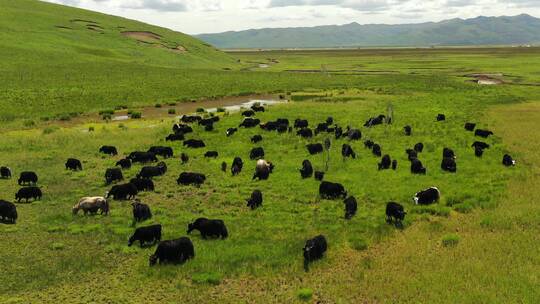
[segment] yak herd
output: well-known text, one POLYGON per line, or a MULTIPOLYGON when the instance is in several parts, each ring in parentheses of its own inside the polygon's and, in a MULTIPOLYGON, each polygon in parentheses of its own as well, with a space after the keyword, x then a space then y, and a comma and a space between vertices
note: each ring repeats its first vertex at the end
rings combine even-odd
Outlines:
MULTIPOLYGON (((139 192, 154 190, 153 178, 167 174, 167 164, 157 158, 169 159, 174 157, 174 151, 171 147, 155 146, 146 151, 133 151, 124 158, 117 161, 115 167, 107 169, 104 175, 106 185, 113 185, 104 197, 83 197, 72 208, 73 215, 77 215, 81 210, 84 214, 110 214, 109 199, 120 200, 134 200, 132 204, 133 217, 136 222, 141 222, 152 218, 151 207, 137 199, 139 192), (131 168, 135 163, 144 164, 138 174, 127 183, 121 183, 124 179, 122 170, 131 168)), ((229 128, 224 135, 228 137, 232 136, 242 128, 259 128, 268 132, 287 133, 295 132, 298 137, 311 138, 323 132, 336 138, 356 141, 362 139, 362 131, 348 126, 344 128, 335 123, 332 117, 311 127, 308 120, 297 118, 291 126, 288 119, 282 118, 264 123, 255 117, 257 112, 265 112, 265 107, 257 105, 241 113, 244 118, 237 128, 229 128)), ((128 247, 138 241, 141 247, 158 244, 155 253, 149 257, 149 264, 164 263, 182 263, 196 256, 193 244, 188 237, 161 241, 162 226, 157 224, 137 228, 128 241, 128 247)), ((324 171, 314 171, 311 161, 307 159, 302 162, 299 172, 300 178, 305 179, 313 177, 320 182, 319 193, 320 198, 332 200, 343 199, 345 212, 344 219, 350 219, 355 216, 358 206, 356 198, 348 195, 346 188, 341 184, 324 180, 324 171)), ((178 123, 174 124, 172 131, 164 140, 169 141, 183 141, 183 146, 190 149, 198 149, 206 147, 204 141, 197 139, 185 139, 186 134, 193 133, 193 123, 203 126, 206 131, 214 130, 214 126, 219 120, 218 116, 207 118, 194 115, 184 115, 178 123)), ((223 220, 217 219, 199 218, 187 226, 188 235, 195 230, 199 231, 202 238, 227 238, 229 233, 223 220)), ((40 200, 43 194, 38 184, 38 175, 34 172, 26 171, 19 174, 18 185, 23 186, 15 195, 16 202, 40 200)), ((266 153, 262 147, 255 147, 249 153, 250 160, 257 161, 252 180, 267 180, 275 168, 273 163, 264 159, 266 153)), ((310 262, 322 258, 328 247, 325 235, 319 235, 306 241, 303 251, 306 272, 310 262)), ((383 155, 381 146, 370 139, 364 141, 364 146, 380 159, 378 170, 397 169, 398 163, 387 154, 383 155)), ((419 143, 405 150, 410 162, 410 170, 412 174, 426 174, 427 170, 419 158, 424 149, 424 145, 419 143)), ((402 205, 396 202, 387 202, 386 207, 386 221, 400 228, 407 213, 402 205)), ((442 193, 436 186, 415 193, 413 200, 415 204, 428 205, 439 201, 442 193)), ((182 172, 177 179, 177 185, 198 187, 205 183, 207 175, 197 172, 182 172)), ((0 220, 5 223, 15 223, 18 217, 15 203, 0 200, 0 220)), ((456 155, 452 149, 444 147, 440 169, 453 173, 457 172, 456 155)), ((363 127, 369 128, 392 123, 391 119, 382 114, 368 119, 363 127)), ((256 189, 247 200, 247 207, 254 209, 261 207, 263 203, 263 193, 256 189)), ((307 153, 311 155, 322 153, 330 148, 329 142, 306 144, 307 153)), ((474 132, 475 137, 486 138, 494 134, 488 130, 476 129, 475 123, 465 123, 465 131, 474 132)), ((230 167, 232 177, 240 174, 244 166, 243 160, 239 157, 235 157, 230 167)), ((482 141, 476 141, 471 145, 477 157, 482 157, 484 150, 489 149, 490 145, 482 141)), ((65 164, 66 170, 83 170, 82 161, 71 157, 65 164)), ((357 155, 350 144, 344 143, 341 148, 342 157, 355 159, 357 155)), ((102 146, 98 152, 112 156, 119 155, 115 146, 102 146)), ((11 179, 12 173, 10 167, 0 167, 0 178, 11 179)), ((515 162, 510 155, 503 155, 503 166, 514 166, 515 162)), ((205 151, 204 158, 217 158, 219 151, 205 151)), ((258 134, 251 137, 251 143, 256 144, 263 141, 263 136, 258 134)), ((413 128, 408 125, 403 128, 403 136, 412 136, 413 128)), ((180 160, 182 164, 189 162, 189 156, 185 153, 181 153, 180 160)), ((435 123, 446 120, 445 114, 437 114, 435 123)), ((227 172, 228 164, 221 163, 221 171, 227 172)))

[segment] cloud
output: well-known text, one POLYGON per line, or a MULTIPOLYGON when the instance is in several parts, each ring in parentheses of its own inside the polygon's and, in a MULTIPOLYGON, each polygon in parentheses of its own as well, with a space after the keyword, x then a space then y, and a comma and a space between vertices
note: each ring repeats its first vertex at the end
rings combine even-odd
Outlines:
POLYGON ((123 1, 120 5, 121 8, 134 9, 147 9, 159 11, 164 12, 180 12, 187 11, 187 6, 184 1, 178 0, 142 0, 136 1, 130 0, 132 1, 123 1))
POLYGON ((278 7, 301 6, 324 6, 326 5, 352 9, 360 11, 376 11, 386 9, 391 4, 397 2, 402 2, 403 0, 394 1, 386 0, 271 0, 268 6, 269 8, 278 7))

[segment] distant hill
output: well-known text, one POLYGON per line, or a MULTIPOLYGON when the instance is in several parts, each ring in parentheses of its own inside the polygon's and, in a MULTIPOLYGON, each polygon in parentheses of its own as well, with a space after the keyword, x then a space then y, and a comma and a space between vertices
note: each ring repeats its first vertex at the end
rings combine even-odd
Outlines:
POLYGON ((193 37, 166 29, 122 18, 80 9, 33 0, 0 0, 0 58, 1 56, 0 68, 4 65, 18 63, 25 65, 36 63, 43 65, 62 65, 71 63, 117 61, 139 62, 148 65, 204 67, 217 66, 221 67, 234 64, 234 60, 227 55, 211 46, 193 37))
POLYGON ((329 47, 363 47, 386 46, 394 47, 417 46, 454 46, 477 45, 507 45, 540 43, 540 19, 524 14, 511 17, 479 17, 471 19, 453 19, 435 23, 434 22, 415 24, 389 25, 376 24, 370 25, 361 25, 357 23, 352 23, 340 26, 324 26, 297 28, 273 28, 220 33, 216 34, 202 34, 197 37, 219 48, 306 48, 329 47))

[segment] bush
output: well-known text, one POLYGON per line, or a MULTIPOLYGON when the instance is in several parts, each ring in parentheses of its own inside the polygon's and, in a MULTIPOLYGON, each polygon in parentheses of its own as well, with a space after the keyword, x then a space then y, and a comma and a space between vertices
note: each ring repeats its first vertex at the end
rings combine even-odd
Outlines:
POLYGON ((176 109, 169 109, 168 112, 168 114, 172 115, 176 114, 176 109))
POLYGON ((217 112, 220 113, 224 113, 225 112, 225 108, 219 107, 218 109, 217 107, 217 112))
POLYGON ((44 129, 43 128, 43 133, 44 135, 51 134, 58 130, 59 128, 56 126, 50 126, 52 127, 48 127, 44 129))
POLYGON ((461 203, 453 206, 453 209, 458 212, 463 213, 470 213, 474 208, 474 206, 469 203, 461 203))
POLYGON ((299 290, 297 294, 298 294, 298 298, 304 301, 308 301, 312 298, 313 294, 313 290, 308 288, 303 288, 299 290))
POLYGON ((131 118, 134 119, 140 119, 142 117, 142 113, 140 112, 132 112, 131 114, 131 118))
POLYGON ((362 238, 353 238, 349 240, 351 247, 352 248, 358 251, 362 251, 367 249, 368 248, 368 244, 367 241, 362 238))
POLYGON ((196 111, 198 113, 203 113, 207 111, 203 108, 197 108, 196 111))
POLYGON ((163 106, 159 103, 157 103, 156 105, 155 103, 155 108, 160 108, 163 106))
POLYGON ((170 106, 176 106, 176 102, 171 102, 167 104, 170 106))
POLYGON ((112 119, 112 114, 103 114, 102 117, 102 119, 107 121, 112 119))
POLYGON ((197 284, 204 284, 219 285, 221 282, 221 277, 219 274, 215 273, 201 273, 199 274, 194 274, 192 277, 192 281, 197 284))
POLYGON ((55 250, 60 250, 64 249, 65 245, 62 243, 53 243, 51 246, 52 249, 55 250))
POLYGON ((459 242, 459 236, 455 234, 447 234, 449 235, 445 235, 442 239, 442 243, 444 247, 451 247, 456 246, 459 242))
POLYGON ((68 114, 62 114, 58 116, 57 119, 61 121, 69 121, 71 120, 71 116, 68 114))
POLYGON ((94 132, 95 130, 96 129, 92 126, 90 126, 88 130, 90 132, 94 132))
POLYGON ((108 115, 112 115, 116 112, 114 110, 110 110, 111 109, 107 110, 103 110, 99 112, 99 115, 103 115, 101 116, 108 114, 108 115))
POLYGON ((23 122, 23 126, 26 127, 32 127, 36 125, 36 123, 32 120, 26 120, 23 122))

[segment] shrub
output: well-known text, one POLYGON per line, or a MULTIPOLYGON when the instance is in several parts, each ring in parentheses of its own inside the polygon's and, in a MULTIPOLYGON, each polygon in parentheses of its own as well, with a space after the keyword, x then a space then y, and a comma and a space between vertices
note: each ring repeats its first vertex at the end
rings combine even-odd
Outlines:
POLYGON ((103 110, 99 112, 99 115, 103 115, 102 116, 107 114, 112 115, 113 115, 115 111, 114 110, 110 110, 111 109, 107 110, 103 110))
POLYGON ((69 121, 71 120, 71 116, 68 114, 62 114, 58 116, 58 120, 63 121, 69 121))
POLYGON ((299 290, 297 294, 298 294, 298 298, 304 301, 308 301, 312 298, 313 294, 313 290, 309 288, 303 288, 299 290))
POLYGON ((44 116, 46 117, 42 117, 39 119, 46 122, 50 120, 50 117, 44 116))
POLYGON ((362 251, 367 249, 368 248, 368 244, 367 241, 362 238, 353 238, 349 240, 351 247, 352 248, 358 251, 362 251))
POLYGON ((197 284, 204 284, 219 285, 221 282, 221 277, 219 274, 215 273, 200 273, 198 274, 194 274, 192 277, 192 281, 197 284))
POLYGON ((142 117, 142 113, 140 112, 132 112, 131 114, 131 118, 134 119, 140 119, 142 117))
POLYGON ((217 107, 217 112, 220 113, 224 113, 225 112, 225 108, 219 107, 218 109, 217 107))
POLYGON ((48 127, 44 129, 43 128, 43 133, 44 135, 51 134, 58 130, 59 128, 56 126, 50 126, 52 127, 48 127))
POLYGON ((453 206, 453 209, 458 212, 463 213, 470 213, 474 208, 474 206, 469 203, 460 203, 462 204, 457 204, 453 206))
POLYGON ((32 127, 36 125, 36 123, 32 120, 25 120, 23 123, 24 126, 27 127, 32 127))
POLYGON ((155 103, 155 108, 160 108, 163 106, 159 103, 157 103, 156 105, 155 103))
POLYGON ((171 102, 167 104, 170 106, 176 106, 176 102, 171 102))
POLYGON ((64 249, 65 245, 62 243, 53 243, 51 246, 52 249, 55 250, 60 250, 64 249))
POLYGON ((107 121, 112 119, 112 114, 103 114, 102 117, 102 119, 107 121))
POLYGON ((90 126, 88 130, 90 132, 94 132, 95 130, 96 129, 92 126, 90 126))
POLYGON ((168 112, 168 114, 172 115, 176 114, 176 109, 169 109, 168 112))
POLYGON ((447 234, 449 235, 445 235, 442 239, 442 242, 443 246, 447 247, 456 246, 459 242, 459 236, 455 234, 447 234))
POLYGON ((207 111, 203 108, 197 108, 196 111, 198 113, 203 113, 207 111))

